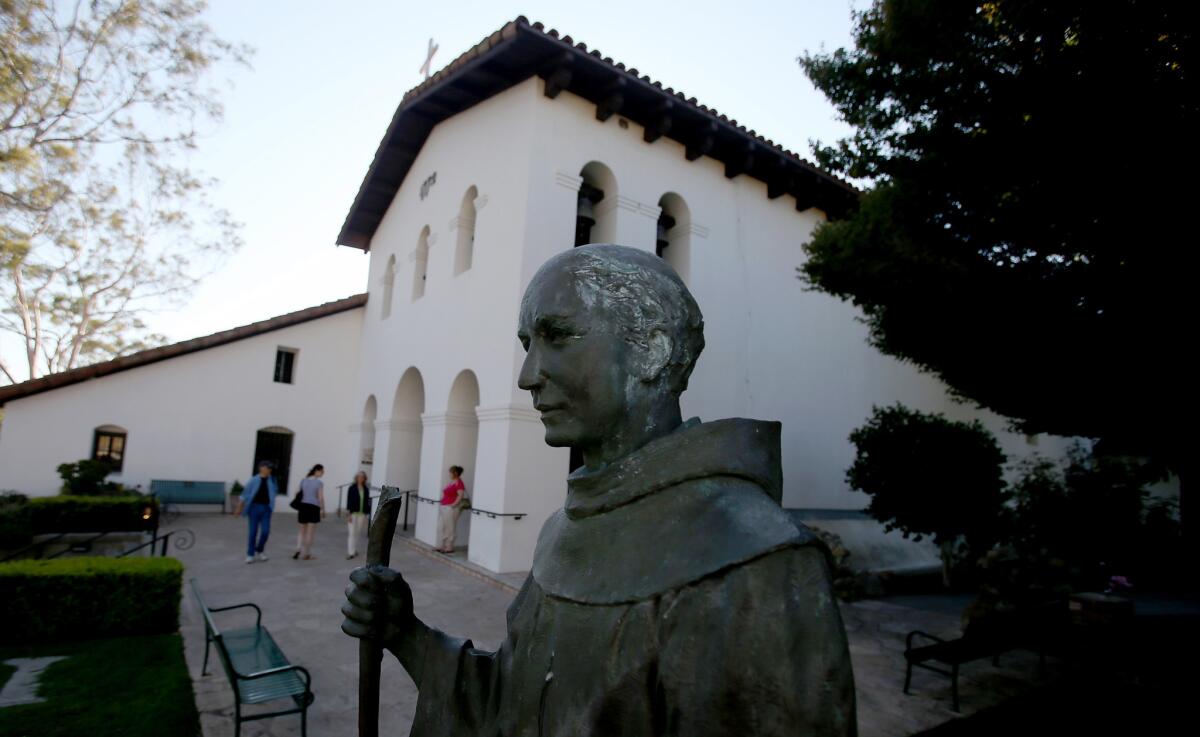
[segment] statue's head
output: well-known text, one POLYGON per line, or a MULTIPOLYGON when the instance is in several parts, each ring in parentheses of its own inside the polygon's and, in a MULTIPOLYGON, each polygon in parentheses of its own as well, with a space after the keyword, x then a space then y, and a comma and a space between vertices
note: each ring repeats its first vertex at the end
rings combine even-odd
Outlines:
POLYGON ((608 438, 633 433, 653 435, 653 427, 671 408, 678 417, 678 402, 704 344, 702 315, 692 295, 674 271, 654 253, 617 245, 597 244, 572 249, 549 259, 537 272, 525 292, 521 305, 518 334, 527 354, 519 376, 519 387, 531 391, 535 407, 541 412, 548 445, 587 448, 608 438))

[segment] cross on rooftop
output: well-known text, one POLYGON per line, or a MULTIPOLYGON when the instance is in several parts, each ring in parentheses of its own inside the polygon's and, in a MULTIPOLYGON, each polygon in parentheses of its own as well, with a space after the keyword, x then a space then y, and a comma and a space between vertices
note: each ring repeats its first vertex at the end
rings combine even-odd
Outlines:
POLYGON ((422 66, 420 67, 419 72, 423 74, 427 80, 431 74, 431 62, 439 47, 432 38, 430 38, 428 44, 427 56, 422 66))

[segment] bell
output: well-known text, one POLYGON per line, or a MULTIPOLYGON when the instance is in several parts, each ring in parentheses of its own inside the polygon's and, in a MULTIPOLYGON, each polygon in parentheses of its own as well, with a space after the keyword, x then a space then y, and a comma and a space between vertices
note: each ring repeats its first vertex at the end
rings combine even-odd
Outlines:
POLYGON ((577 212, 575 242, 576 247, 590 243, 592 228, 596 222, 593 203, 582 191, 577 201, 577 212))
POLYGON ((667 214, 661 214, 657 222, 656 253, 661 259, 666 248, 670 247, 670 242, 667 234, 669 230, 675 226, 675 219, 667 214))
POLYGON ((578 199, 577 210, 577 218, 588 221, 589 223, 594 224, 595 220, 594 206, 590 198, 581 195, 578 199))

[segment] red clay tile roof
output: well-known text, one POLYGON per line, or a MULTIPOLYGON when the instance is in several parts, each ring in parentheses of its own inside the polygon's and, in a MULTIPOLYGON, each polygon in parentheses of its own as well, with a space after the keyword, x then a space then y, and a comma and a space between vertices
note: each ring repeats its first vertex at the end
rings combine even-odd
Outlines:
POLYGON ((364 306, 368 295, 364 293, 258 322, 186 341, 145 350, 107 361, 54 374, 12 385, 0 387, 0 407, 8 402, 55 389, 222 345, 329 316, 364 306))
POLYGON ((859 193, 854 187, 715 110, 640 73, 538 23, 531 23, 522 16, 502 27, 404 95, 381 142, 337 238, 337 244, 368 249, 373 234, 434 125, 536 74, 546 81, 546 95, 553 98, 564 89, 595 103, 600 121, 616 113, 643 126, 647 144, 664 136, 684 143, 689 161, 706 155, 724 162, 727 177, 744 174, 768 183, 768 197, 794 196, 798 211, 816 205, 834 217, 855 206, 859 193))

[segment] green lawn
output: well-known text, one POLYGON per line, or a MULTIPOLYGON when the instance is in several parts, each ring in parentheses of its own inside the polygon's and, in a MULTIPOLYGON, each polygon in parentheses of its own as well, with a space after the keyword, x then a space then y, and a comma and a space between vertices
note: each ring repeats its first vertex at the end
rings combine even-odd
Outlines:
MULTIPOLYGON (((46 702, 0 709, 0 737, 196 737, 201 732, 179 634, 126 637, 66 643, 56 645, 10 646, 0 648, 0 662, 9 658, 66 655, 68 659, 53 664, 42 673, 38 692, 46 702)), ((0 664, 0 686, 10 678, 14 668, 0 664)))

